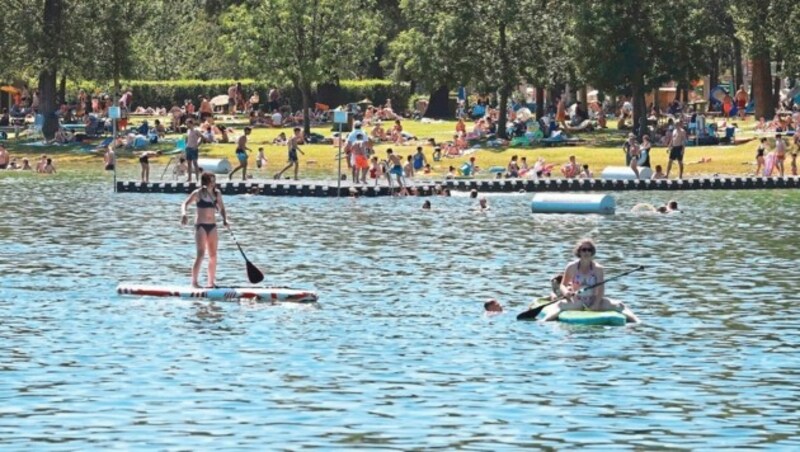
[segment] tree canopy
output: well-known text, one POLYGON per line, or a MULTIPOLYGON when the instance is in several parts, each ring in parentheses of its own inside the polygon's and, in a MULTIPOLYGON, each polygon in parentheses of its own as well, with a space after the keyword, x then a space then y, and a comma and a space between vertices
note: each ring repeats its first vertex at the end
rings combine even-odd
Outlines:
POLYGON ((252 77, 263 81, 288 82, 302 94, 304 110, 312 104, 315 87, 340 80, 385 76, 410 83, 417 91, 430 93, 428 115, 437 116, 453 115, 449 92, 462 85, 496 95, 504 104, 517 83, 528 83, 559 93, 567 83, 572 87, 589 85, 605 92, 632 94, 637 121, 644 115, 643 93, 672 80, 685 90, 697 78, 708 75, 713 85, 727 73, 737 85, 749 75, 758 116, 772 116, 777 99, 776 77, 788 77, 793 84, 800 74, 800 10, 790 0, 675 0, 667 4, 653 0, 500 0, 467 4, 457 0, 117 0, 0 0, 0 38, 4 44, 4 64, 0 66, 0 75, 7 83, 22 79, 40 88, 44 110, 52 112, 65 80, 89 80, 113 84, 116 92, 124 79, 172 80, 252 77))

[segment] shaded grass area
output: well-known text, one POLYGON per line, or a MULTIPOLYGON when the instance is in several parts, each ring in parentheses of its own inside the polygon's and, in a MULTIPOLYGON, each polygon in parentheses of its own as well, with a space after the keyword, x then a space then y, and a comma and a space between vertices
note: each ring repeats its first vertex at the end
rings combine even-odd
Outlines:
MULTIPOLYGON (((506 166, 513 155, 526 156, 530 166, 540 157, 559 166, 566 162, 570 155, 575 155, 579 163, 588 164, 597 178, 605 166, 624 166, 624 154, 621 147, 627 132, 612 128, 604 130, 570 135, 586 140, 580 146, 483 148, 472 154, 481 168, 485 170, 493 166, 506 166)), ((688 147, 685 154, 685 176, 703 176, 715 174, 734 175, 748 175, 754 172, 754 157, 758 142, 754 140, 748 143, 732 146, 728 145, 688 147), (704 158, 712 160, 708 163, 694 163, 704 158)), ((424 140, 433 137, 438 143, 452 138, 456 121, 442 121, 427 123, 406 120, 403 124, 404 129, 419 138, 419 142, 407 145, 381 144, 376 145, 377 154, 381 159, 386 157, 386 149, 390 148, 403 157, 414 153, 417 145, 422 145, 435 174, 425 178, 443 177, 450 165, 459 168, 469 157, 445 158, 438 162, 432 162, 432 149, 424 140)), ((90 153, 76 146, 30 147, 12 140, 5 143, 13 157, 29 159, 33 165, 42 153, 53 157, 60 172, 102 170, 102 151, 90 153)), ((291 128, 255 128, 250 136, 249 146, 253 151, 250 158, 251 173, 257 179, 271 178, 272 174, 284 167, 287 161, 286 145, 272 145, 272 141, 281 132, 291 135, 291 128), (268 161, 267 168, 260 170, 255 169, 256 150, 263 146, 268 161)), ((304 155, 300 155, 300 178, 335 179, 338 166, 338 148, 329 144, 301 145, 304 155)), ((235 166, 235 143, 223 144, 206 144, 201 146, 201 158, 226 158, 235 166)), ((135 152, 121 149, 118 153, 118 165, 125 177, 136 177, 139 167, 135 152)), ((156 180, 172 156, 160 156, 152 160, 151 180, 156 180)), ((652 167, 659 164, 667 168, 667 148, 654 148, 651 154, 652 167)), ((172 150, 179 135, 167 136, 168 140, 148 149, 172 150)), ((331 125, 312 128, 313 132, 329 137, 332 133, 331 125)), ((230 125, 239 134, 244 126, 242 121, 217 121, 230 125)), ((743 130, 751 132, 756 122, 749 120, 745 122, 737 121, 743 130)), ((487 178, 495 176, 484 170, 476 177, 487 178)), ((133 124, 139 124, 143 118, 136 118, 133 124)), ((342 162, 343 172, 347 172, 346 163, 342 162)))

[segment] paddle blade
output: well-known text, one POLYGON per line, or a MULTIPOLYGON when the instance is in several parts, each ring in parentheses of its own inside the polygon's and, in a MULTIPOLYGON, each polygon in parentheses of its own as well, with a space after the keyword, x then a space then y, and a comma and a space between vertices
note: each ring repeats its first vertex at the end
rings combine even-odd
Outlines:
POLYGON ((247 273, 250 283, 254 284, 259 283, 263 281, 264 277, 263 273, 253 264, 249 260, 246 261, 247 273))
POLYGON ((523 312, 519 314, 516 318, 518 320, 525 321, 529 321, 536 320, 538 316, 542 310, 546 305, 541 305, 523 312))

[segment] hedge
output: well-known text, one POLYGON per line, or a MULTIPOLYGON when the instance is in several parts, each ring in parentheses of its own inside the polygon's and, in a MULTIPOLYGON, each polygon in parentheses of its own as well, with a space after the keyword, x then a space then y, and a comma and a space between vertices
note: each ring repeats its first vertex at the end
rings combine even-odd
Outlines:
MULTIPOLYGON (((169 108, 173 105, 182 105, 186 99, 191 99, 197 106, 200 95, 212 98, 217 95, 226 94, 229 87, 238 81, 231 79, 229 80, 189 80, 143 81, 137 80, 121 82, 123 89, 130 88, 133 93, 133 107, 162 107, 169 108)), ((411 94, 409 83, 396 83, 390 80, 369 79, 367 80, 341 80, 339 85, 327 84, 316 87, 313 101, 326 104, 334 108, 339 105, 356 102, 368 98, 376 105, 385 103, 386 99, 391 98, 395 110, 401 110, 407 105, 411 94)), ((258 91, 262 104, 266 102, 267 94, 275 85, 251 79, 240 79, 246 99, 255 91, 258 91)), ((299 91, 289 86, 279 87, 284 97, 288 97, 292 110, 299 110, 302 105, 302 97, 299 91)), ((80 88, 95 94, 111 91, 109 87, 89 82, 80 82, 70 87, 70 91, 75 92, 80 88)))

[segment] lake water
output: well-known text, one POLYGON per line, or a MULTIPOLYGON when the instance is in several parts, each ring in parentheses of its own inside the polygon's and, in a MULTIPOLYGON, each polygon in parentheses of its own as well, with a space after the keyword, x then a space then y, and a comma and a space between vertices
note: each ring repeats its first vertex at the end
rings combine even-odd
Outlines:
MULTIPOLYGON (((432 198, 434 211, 422 212, 422 199, 313 199, 225 197, 232 221, 249 258, 267 274, 267 282, 319 291, 320 306, 267 306, 116 296, 118 282, 185 284, 193 256, 192 228, 178 226, 180 195, 113 194, 106 178, 42 177, 0 174, 0 199, 4 212, 0 228, 0 447, 11 449, 107 449, 113 447, 171 449, 250 448, 460 448, 488 450, 520 446, 622 448, 720 448, 765 447, 790 450, 800 448, 800 319, 797 260, 800 190, 614 193, 619 208, 615 216, 531 215, 529 195, 491 196, 489 214, 475 213, 468 197, 432 198), (565 266, 576 239, 593 237, 609 276, 642 264, 647 270, 607 284, 607 293, 628 303, 644 323, 626 327, 575 327, 514 321, 534 297, 547 293, 547 279, 565 266), (635 202, 664 203, 671 195, 686 211, 675 215, 646 216, 629 213, 635 202), (482 314, 482 303, 491 296, 501 300, 508 313, 490 318, 482 314)), ((244 263, 227 234, 221 234, 219 283, 245 284, 244 263)))

